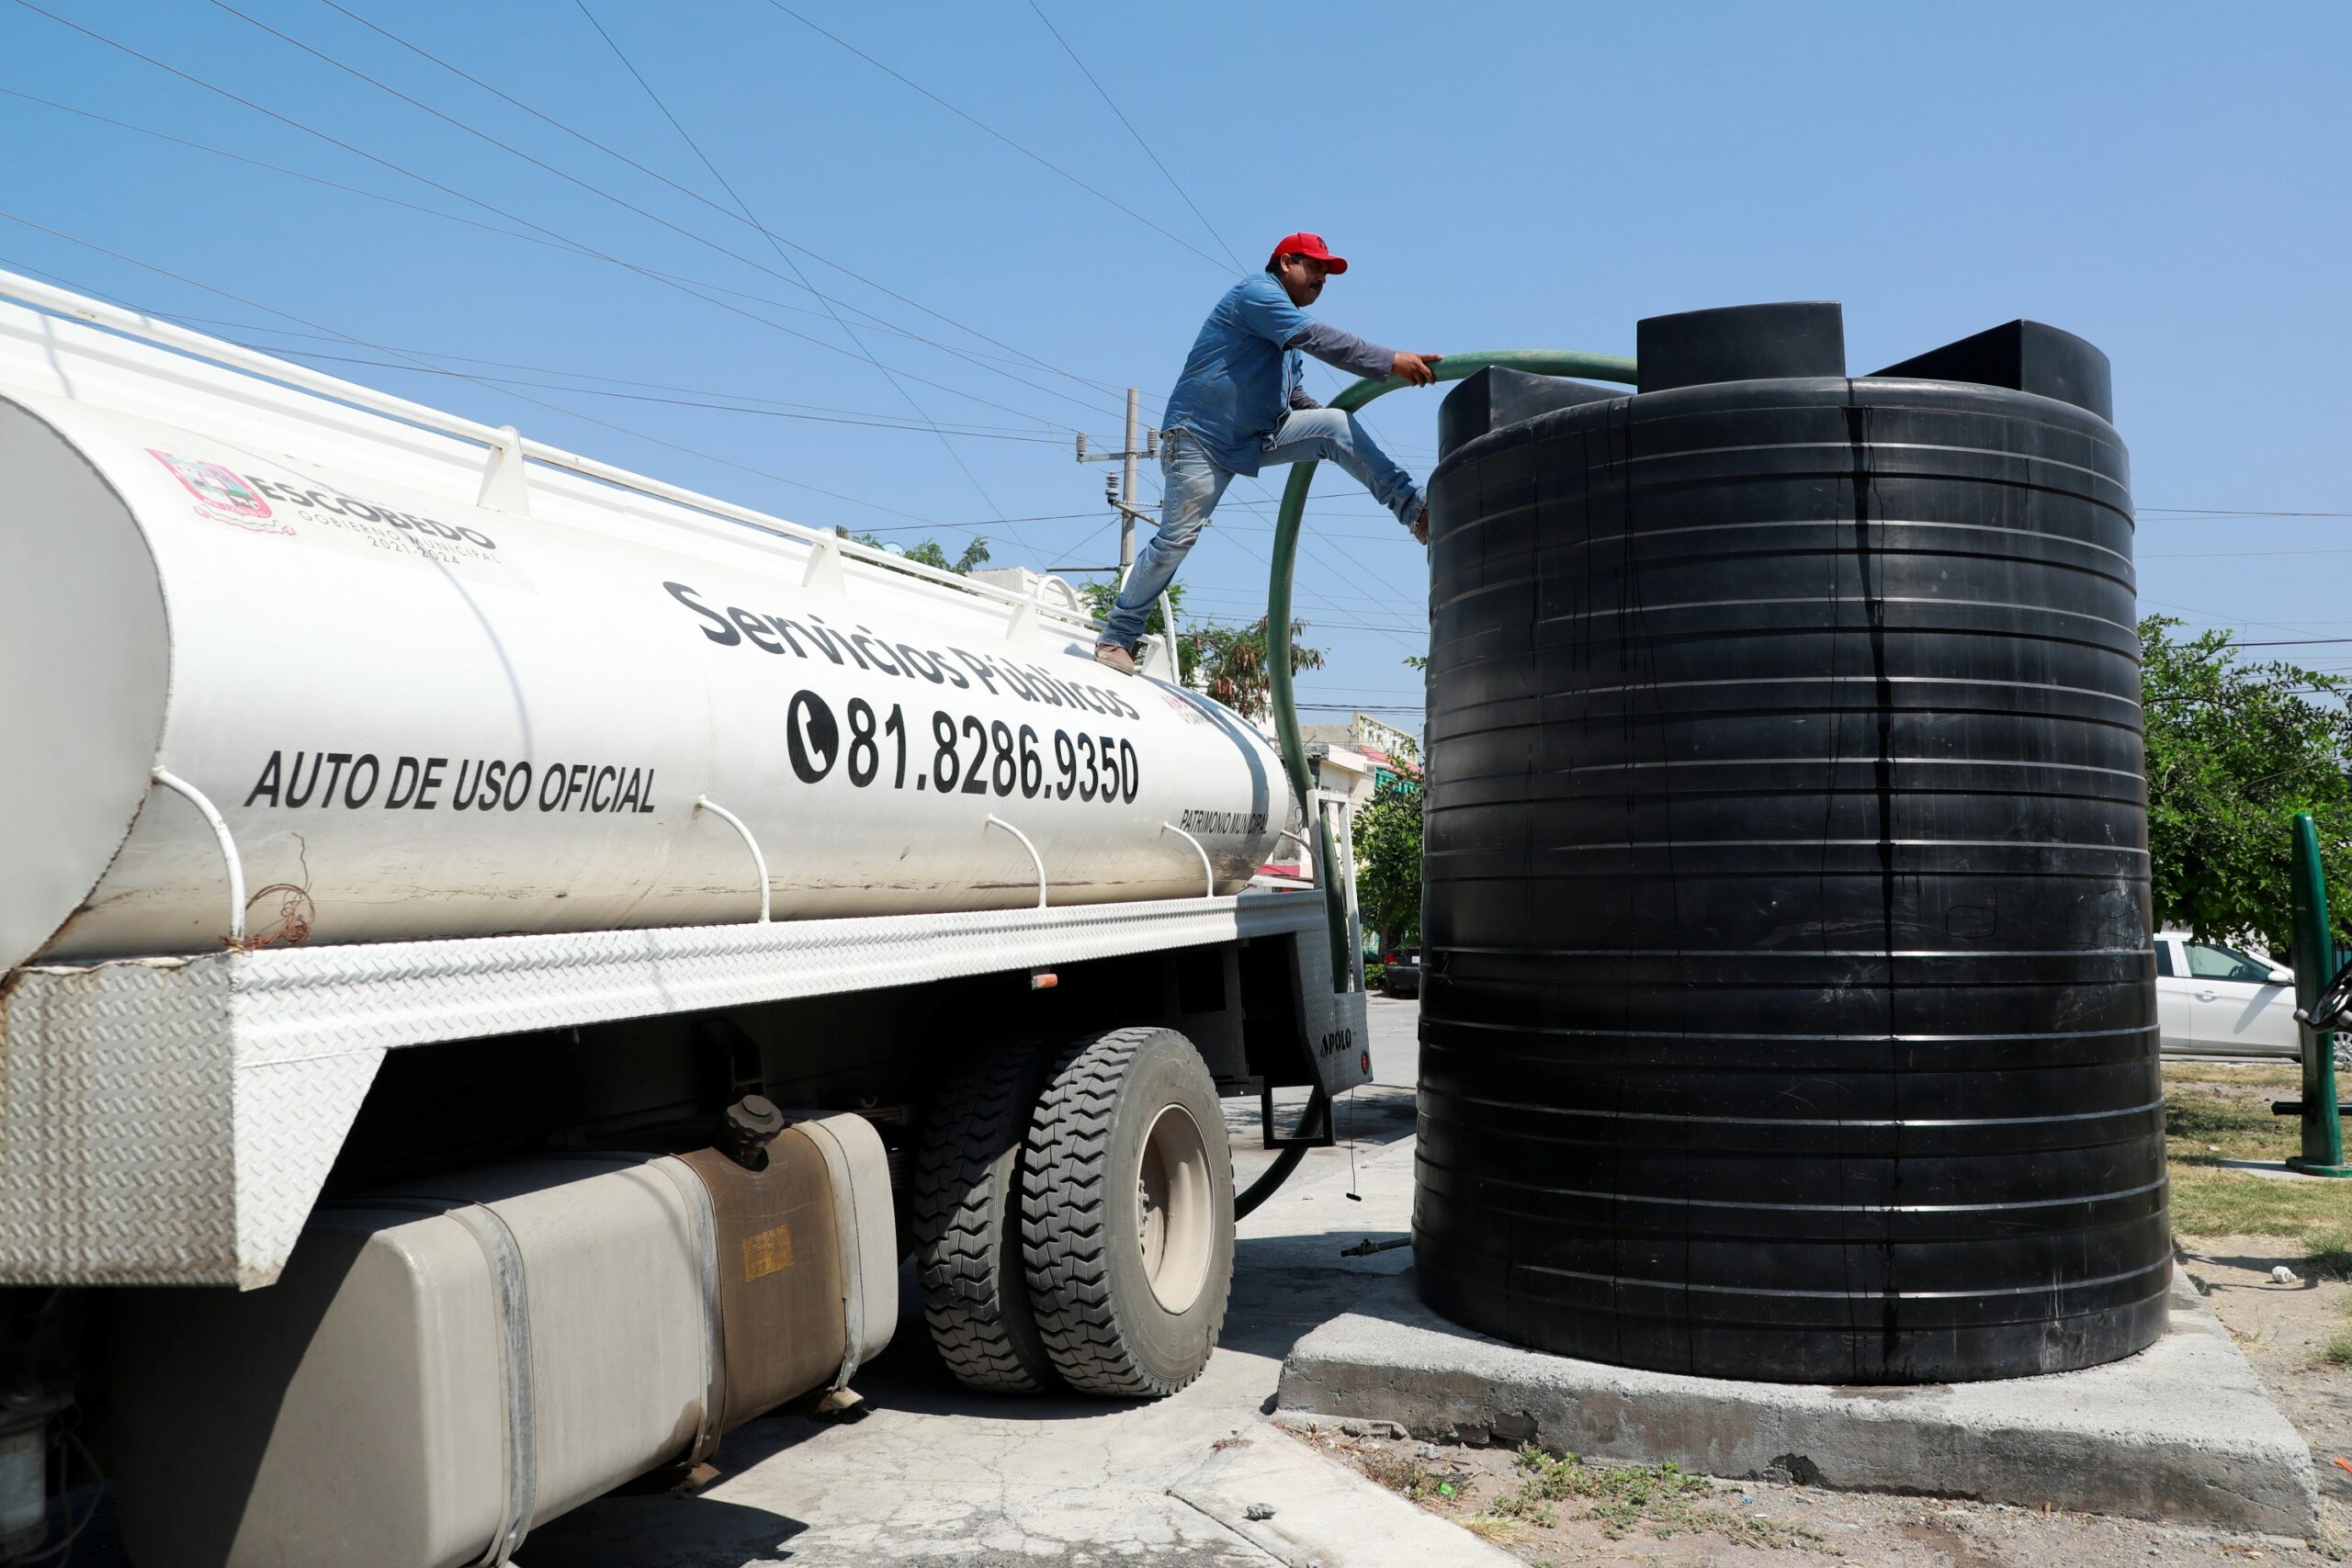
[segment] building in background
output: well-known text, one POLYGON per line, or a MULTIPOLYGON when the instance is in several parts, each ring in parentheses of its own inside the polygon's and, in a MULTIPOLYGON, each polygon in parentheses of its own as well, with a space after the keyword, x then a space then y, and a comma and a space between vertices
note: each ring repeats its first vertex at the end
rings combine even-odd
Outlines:
MULTIPOLYGON (((1369 805, 1381 784, 1396 780, 1412 791, 1419 788, 1420 770, 1417 761, 1418 742, 1409 733, 1360 713, 1347 725, 1303 726, 1301 731, 1314 787, 1346 796, 1351 812, 1360 812, 1369 805)), ((1286 838, 1260 872, 1259 886, 1302 886, 1312 883, 1305 860, 1305 843, 1286 838)))
POLYGON ((1410 791, 1419 789, 1419 743, 1411 734, 1360 712, 1347 724, 1302 726, 1310 767, 1318 787, 1347 795, 1352 809, 1359 810, 1369 804, 1380 784, 1393 782, 1410 791))

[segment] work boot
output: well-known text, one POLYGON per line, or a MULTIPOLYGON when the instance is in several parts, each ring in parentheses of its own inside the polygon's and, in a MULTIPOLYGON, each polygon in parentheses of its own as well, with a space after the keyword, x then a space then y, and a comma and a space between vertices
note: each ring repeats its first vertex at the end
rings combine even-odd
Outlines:
POLYGON ((1136 674, 1136 666, 1131 650, 1115 643, 1102 640, 1093 646, 1094 660, 1124 674, 1132 675, 1136 674))

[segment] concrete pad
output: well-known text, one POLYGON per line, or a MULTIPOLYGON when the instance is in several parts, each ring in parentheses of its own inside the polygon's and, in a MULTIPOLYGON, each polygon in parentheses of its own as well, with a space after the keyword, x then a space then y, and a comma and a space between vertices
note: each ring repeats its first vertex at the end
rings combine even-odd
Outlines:
POLYGON ((1520 1561, 1265 1424, 1221 1446, 1169 1487, 1169 1494, 1223 1525, 1290 1568, 1517 1568, 1520 1561))
POLYGON ((1292 1348, 1278 1393, 1283 1410, 1395 1422, 1419 1438, 1522 1443, 1606 1461, 1679 1463, 1692 1471, 1732 1479, 1792 1479, 1841 1490, 1894 1492, 2129 1516, 2309 1539, 2318 1533, 2317 1499, 2307 1446, 2277 1409, 2218 1319, 2177 1272, 2169 1332, 2146 1352, 2103 1368, 1994 1382, 1862 1388, 1731 1382, 1621 1368, 1526 1350, 1456 1326, 1421 1305, 1408 1273, 1379 1288, 1292 1348))

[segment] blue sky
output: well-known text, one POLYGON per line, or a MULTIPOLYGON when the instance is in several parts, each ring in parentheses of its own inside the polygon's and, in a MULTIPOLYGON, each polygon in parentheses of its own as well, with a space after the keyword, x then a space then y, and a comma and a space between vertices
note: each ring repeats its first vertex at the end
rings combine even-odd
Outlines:
MULTIPOLYGON (((1 94, 0 263, 285 352, 371 384, 817 525, 844 525, 902 543, 986 535, 998 564, 1102 566, 1116 558, 1100 468, 1071 461, 1072 430, 1115 446, 1125 384, 1158 408, 1209 304, 1284 231, 1317 230, 1354 262, 1317 313, 1374 339, 1428 352, 1535 346, 1629 353, 1642 315, 1771 299, 1840 299, 1859 372, 2023 314, 2085 334, 2114 359, 2118 422, 2133 452, 2144 606, 2264 640, 2352 637, 2351 306, 2352 6, 2311 5, 1077 6, 1062 0, 929 5, 760 0, 58 0, 42 7, 358 151, 352 152, 1 0, 0 85, 197 143, 191 148, 1 94), (633 66, 716 167, 709 170, 628 70, 633 66), (737 198, 795 251, 731 217, 737 198)), ((1417 728, 1424 563, 1395 523, 1329 470, 1319 476, 1299 604, 1329 665, 1301 683, 1303 701, 1370 707, 1417 728)), ((1261 611, 1274 477, 1236 488, 1184 571, 1197 611, 1241 619, 1261 611)), ((1437 392, 1389 397, 1370 421, 1417 473, 1432 461, 1437 392)), ((2352 669, 2351 641, 2277 649, 2316 668, 2352 669)))

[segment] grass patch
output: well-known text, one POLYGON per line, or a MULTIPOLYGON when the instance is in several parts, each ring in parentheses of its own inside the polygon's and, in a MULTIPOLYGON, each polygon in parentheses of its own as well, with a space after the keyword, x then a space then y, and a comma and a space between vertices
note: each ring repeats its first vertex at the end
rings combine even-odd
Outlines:
POLYGON ((2163 1064, 2163 1076, 2167 1086, 2188 1083, 2220 1084, 2242 1087, 2300 1088, 2300 1066, 2284 1061, 2251 1062, 2237 1064, 2168 1061, 2163 1064))
POLYGON ((2190 1236, 2259 1235, 2291 1239, 2300 1245, 2319 1273, 2343 1274, 2352 1259, 2352 1193, 2345 1183, 2289 1181, 2177 1159, 2171 1164, 2171 1204, 2175 1231, 2190 1236))
MULTIPOLYGON (((2272 1115, 2270 1105, 2274 1091, 2267 1086, 2252 1095, 2233 1087, 2201 1084, 2167 1085, 2165 1131, 2177 1152, 2181 1156, 2256 1159, 2282 1156, 2272 1152, 2285 1119, 2272 1115)), ((2283 1152, 2292 1152, 2291 1135, 2283 1152)))
MULTIPOLYGON (((2297 1120, 2270 1114, 2270 1102, 2300 1094, 2300 1070, 2292 1065, 2233 1066, 2182 1063, 2164 1066, 2172 1216, 2177 1234, 2199 1236, 2256 1235, 2283 1238, 2299 1247, 2312 1274, 2352 1278, 2352 1182, 2284 1181, 2224 1168, 2223 1160, 2280 1161, 2300 1151, 2297 1120)), ((2352 1332, 2346 1332, 2346 1364, 2352 1364, 2352 1332)))
POLYGON ((1619 1540, 1638 1530, 1663 1540, 1678 1534, 1713 1534, 1737 1545, 1773 1548, 1818 1543, 1820 1538, 1811 1531, 1715 1506, 1715 1484, 1673 1465, 1590 1467, 1572 1454, 1555 1459, 1532 1445, 1521 1449, 1514 1464, 1519 1485, 1467 1524, 1490 1538, 1507 1538, 1518 1525, 1552 1527, 1559 1523, 1555 1505, 1581 1503, 1581 1516, 1596 1521, 1608 1538, 1619 1540))

